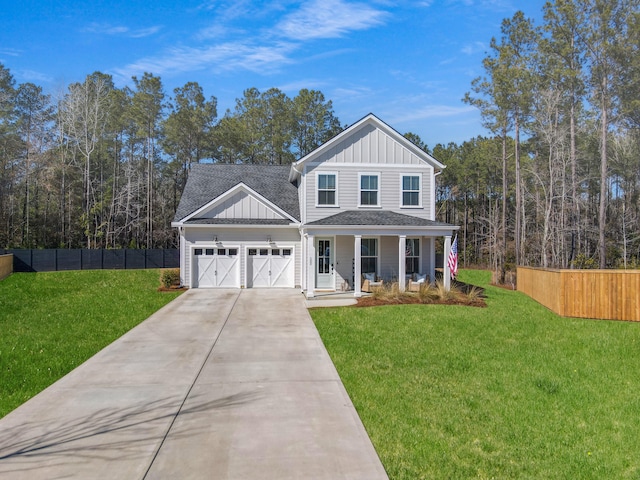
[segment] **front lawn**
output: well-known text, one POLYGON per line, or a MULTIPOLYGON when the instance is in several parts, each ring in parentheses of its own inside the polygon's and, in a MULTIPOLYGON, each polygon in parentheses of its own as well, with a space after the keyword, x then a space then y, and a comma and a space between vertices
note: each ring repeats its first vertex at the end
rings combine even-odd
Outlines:
POLYGON ((461 280, 486 287, 487 308, 429 305, 407 305, 360 308, 311 309, 311 315, 391 479, 480 478, 640 479, 640 324, 561 318, 522 294, 489 286, 490 276, 487 272, 463 271, 461 280))
POLYGON ((176 297, 179 293, 161 293, 156 291, 159 285, 159 270, 136 270, 120 271, 96 270, 82 271, 14 274, 0 282, 0 418, 48 386, 148 317, 152 313, 176 297))

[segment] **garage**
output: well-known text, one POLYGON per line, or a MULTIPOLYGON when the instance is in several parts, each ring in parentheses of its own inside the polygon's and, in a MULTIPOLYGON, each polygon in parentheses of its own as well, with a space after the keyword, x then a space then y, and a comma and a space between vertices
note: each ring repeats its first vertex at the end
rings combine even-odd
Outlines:
POLYGON ((292 248, 247 248, 247 271, 248 287, 260 288, 261 287, 274 287, 293 288, 295 283, 294 278, 294 257, 292 248))
POLYGON ((193 251, 193 287, 198 288, 240 288, 240 274, 238 248, 195 248, 193 251))

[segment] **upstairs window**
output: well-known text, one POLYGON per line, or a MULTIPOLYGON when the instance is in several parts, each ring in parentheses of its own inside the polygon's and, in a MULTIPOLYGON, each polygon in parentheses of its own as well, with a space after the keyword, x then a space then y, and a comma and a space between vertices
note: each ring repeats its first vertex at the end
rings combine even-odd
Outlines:
POLYGON ((360 174, 360 206, 379 206, 379 176, 376 174, 360 174))
POLYGON ((419 175, 402 175, 402 206, 409 206, 416 207, 421 205, 420 198, 420 189, 421 179, 419 175))
POLYGON ((318 193, 317 204, 322 205, 336 206, 336 174, 317 174, 317 191, 318 193))

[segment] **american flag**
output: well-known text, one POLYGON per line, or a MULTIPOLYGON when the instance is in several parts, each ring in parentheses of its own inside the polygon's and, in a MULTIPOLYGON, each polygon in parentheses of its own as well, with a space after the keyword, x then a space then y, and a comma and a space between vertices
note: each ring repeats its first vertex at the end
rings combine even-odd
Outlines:
POLYGON ((455 278, 457 274, 458 268, 458 253, 457 238, 457 234, 451 246, 451 247, 447 263, 450 271, 451 278, 455 278))

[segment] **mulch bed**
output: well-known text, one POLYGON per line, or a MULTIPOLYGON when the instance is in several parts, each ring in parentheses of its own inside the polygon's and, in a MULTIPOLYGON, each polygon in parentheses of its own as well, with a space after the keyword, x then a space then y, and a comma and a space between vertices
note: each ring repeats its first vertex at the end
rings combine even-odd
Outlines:
POLYGON ((372 296, 362 297, 358 299, 358 303, 353 307, 366 307, 390 305, 416 304, 429 305, 458 305, 485 308, 486 304, 483 298, 479 298, 471 302, 467 300, 436 300, 425 303, 422 303, 417 295, 406 295, 399 297, 390 299, 380 298, 376 298, 372 296))
POLYGON ((168 292, 185 291, 189 289, 187 287, 175 286, 167 287, 161 286, 156 290, 159 292, 168 292))

